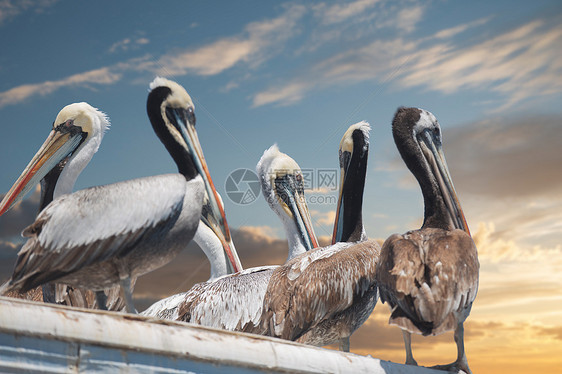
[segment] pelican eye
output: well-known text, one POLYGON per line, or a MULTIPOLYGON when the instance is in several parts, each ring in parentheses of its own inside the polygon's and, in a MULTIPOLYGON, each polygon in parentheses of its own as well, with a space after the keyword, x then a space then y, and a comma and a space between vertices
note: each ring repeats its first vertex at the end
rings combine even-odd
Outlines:
POLYGON ((193 107, 189 107, 187 110, 187 119, 194 127, 195 125, 196 121, 195 112, 194 114, 194 109, 193 107))
POLYGON ((82 132, 82 131, 81 127, 75 125, 73 119, 70 119, 53 128, 55 129, 53 130, 63 134, 70 133, 71 135, 75 135, 82 132))
POLYGON ((289 176, 289 174, 285 174, 285 175, 274 178, 274 184, 276 193, 278 197, 281 201, 287 205, 290 205, 291 197, 290 192, 293 188, 294 183, 289 176))

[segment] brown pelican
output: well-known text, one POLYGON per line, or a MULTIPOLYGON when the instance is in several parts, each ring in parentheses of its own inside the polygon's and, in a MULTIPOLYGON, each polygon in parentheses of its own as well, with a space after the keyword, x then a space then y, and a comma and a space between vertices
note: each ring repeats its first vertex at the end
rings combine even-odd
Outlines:
MULTIPOLYGON (((142 178, 83 190, 56 199, 43 210, 35 222, 23 232, 30 238, 20 252, 12 278, 1 289, 2 293, 14 289, 24 291, 47 282, 56 281, 78 287, 99 290, 120 284, 123 288, 128 311, 134 312, 129 280, 164 265, 170 261, 184 248, 194 235, 199 222, 205 189, 202 177, 208 177, 208 171, 197 136, 192 101, 185 89, 176 83, 162 78, 157 78, 151 83, 147 103, 147 112, 154 130, 176 163, 179 173, 142 178)), ((78 137, 77 143, 86 136, 91 123, 68 120, 63 124, 65 137, 78 137)), ((78 153, 69 158, 80 158, 78 153)), ((230 238, 221 237, 226 241, 230 238)))
MULTIPOLYGON (((97 151, 105 133, 109 127, 109 119, 105 114, 85 102, 69 104, 63 108, 56 117, 53 128, 48 138, 21 175, 10 191, 0 203, 0 215, 7 211, 40 181, 41 187, 41 194, 39 212, 55 199, 65 194, 71 193, 76 180, 79 175, 97 151), (91 127, 83 126, 82 131, 86 133, 83 139, 70 136, 65 125, 71 119, 75 124, 90 123, 91 127), (74 153, 77 157, 71 157, 74 153)), ((14 290, 6 295, 21 298, 32 296, 35 301, 56 302, 72 306, 96 308, 97 302, 90 291, 77 289, 61 284, 49 284, 39 288, 33 289, 24 295, 14 290)), ((119 285, 113 289, 109 289, 104 292, 108 295, 107 305, 110 310, 120 310, 125 306, 123 300, 119 296, 119 285)), ((100 295, 98 297, 106 298, 100 295)))
POLYGON ((408 364, 417 365, 411 350, 411 334, 436 335, 454 329, 454 337, 458 351, 457 360, 451 364, 435 367, 440 369, 470 372, 464 350, 463 323, 468 316, 477 292, 479 267, 476 248, 472 239, 443 154, 440 127, 434 115, 422 109, 401 107, 396 111, 392 126, 395 143, 406 165, 418 180, 424 199, 424 223, 420 229, 407 232, 403 235, 394 234, 385 241, 381 250, 380 264, 377 270, 377 278, 382 302, 388 302, 393 312, 389 322, 402 328, 408 364))
MULTIPOLYGON (((197 284, 187 292, 171 296, 156 303, 141 314, 148 316, 196 323, 202 325, 236 331, 259 333, 263 297, 272 272, 278 266, 264 266, 244 270, 240 272, 197 284)), ((289 243, 289 259, 318 245, 304 197, 304 189, 301 169, 293 159, 279 151, 276 144, 265 151, 257 166, 257 170, 261 183, 262 191, 270 206, 282 220, 289 243)))
POLYGON ((375 281, 375 270, 379 255, 380 247, 376 241, 368 241, 362 222, 362 202, 368 152, 370 126, 364 121, 350 127, 343 136, 339 150, 341 173, 340 193, 334 226, 333 245, 315 249, 294 258, 274 271, 264 298, 262 322, 265 334, 312 345, 322 346, 339 342, 342 350, 349 351, 349 338, 353 332, 367 320, 375 305, 378 297, 375 281))

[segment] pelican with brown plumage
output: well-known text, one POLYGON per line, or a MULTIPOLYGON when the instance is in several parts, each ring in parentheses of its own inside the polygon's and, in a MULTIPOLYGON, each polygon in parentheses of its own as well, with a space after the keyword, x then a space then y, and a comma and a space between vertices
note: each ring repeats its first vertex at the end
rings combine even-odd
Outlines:
POLYGON ((365 121, 351 126, 344 135, 340 144, 339 155, 342 178, 332 241, 333 245, 315 249, 294 258, 273 272, 264 298, 262 324, 265 334, 307 344, 321 346, 339 343, 341 350, 349 351, 349 338, 368 318, 377 302, 378 294, 375 279, 375 271, 379 256, 380 246, 375 240, 368 240, 362 222, 362 205, 368 153, 370 127, 365 121))
POLYGON ((476 247, 472 239, 447 166, 442 148, 441 129, 434 115, 423 109, 402 107, 396 112, 392 126, 395 143, 406 165, 419 182, 424 199, 424 221, 421 228, 401 235, 395 233, 385 241, 381 250, 380 264, 377 270, 377 279, 382 303, 388 302, 392 312, 389 323, 396 325, 402 329, 406 352, 406 364, 417 365, 411 350, 411 332, 426 335, 437 335, 454 329, 454 338, 457 345, 457 360, 451 364, 437 366, 438 369, 470 372, 464 349, 464 333, 463 324, 469 314, 478 289, 479 265, 476 247))
MULTIPOLYGON (((2 288, 2 292, 14 289, 24 291, 44 283, 55 281, 81 288, 100 290, 119 284, 123 287, 127 310, 134 312, 129 280, 164 265, 173 259, 193 238, 199 222, 205 189, 202 178, 208 177, 208 171, 197 136, 192 101, 185 89, 176 83, 162 78, 157 78, 151 83, 147 103, 147 112, 154 130, 176 163, 179 173, 142 178, 82 190, 56 199, 44 209, 33 224, 23 232, 30 238, 20 252, 12 278, 2 288)), ((90 123, 78 123, 74 120, 63 123, 65 136, 79 142, 90 123)), ((81 157, 79 153, 73 153, 68 162, 81 157)), ((228 242, 221 231, 218 235, 228 242)), ((214 199, 214 193, 208 197, 214 199)))
MULTIPOLYGON (((197 284, 187 292, 171 296, 156 303, 141 314, 147 316, 196 323, 206 326, 236 331, 260 333, 260 319, 264 294, 272 272, 279 266, 263 266, 245 270, 197 284)), ((282 154, 275 145, 265 151, 257 166, 257 170, 261 183, 263 193, 270 206, 278 215, 283 222, 289 245, 289 259, 299 254, 318 246, 304 197, 304 190, 302 174, 299 166, 293 159, 283 153, 282 154)))

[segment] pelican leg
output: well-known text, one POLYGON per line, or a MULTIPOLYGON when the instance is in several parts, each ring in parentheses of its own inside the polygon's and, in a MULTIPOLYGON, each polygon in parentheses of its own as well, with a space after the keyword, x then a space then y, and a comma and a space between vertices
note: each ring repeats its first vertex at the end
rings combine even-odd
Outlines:
POLYGON ((456 328, 454 334, 454 339, 457 346, 457 360, 451 364, 445 365, 439 365, 431 367, 438 370, 453 371, 457 372, 462 371, 467 374, 472 374, 472 373, 468 365, 467 359, 465 354, 464 345, 464 330, 463 323, 459 323, 456 328))
POLYGON ((131 281, 129 277, 125 277, 125 278, 120 279, 120 281, 122 296, 125 301, 126 305, 126 309, 128 313, 136 314, 138 313, 135 308, 134 306, 131 289, 131 281))
POLYGON ((107 297, 104 291, 103 290, 101 291, 96 291, 95 294, 98 309, 103 310, 108 310, 107 305, 107 297))
POLYGON ((406 354, 407 355, 405 364, 406 363, 408 365, 412 365, 416 366, 418 365, 414 358, 413 358, 411 346, 411 333, 405 330, 402 330, 403 337, 405 346, 406 354))
POLYGON ((344 337, 346 338, 342 338, 340 341, 339 347, 340 351, 346 352, 350 352, 350 337, 344 337))

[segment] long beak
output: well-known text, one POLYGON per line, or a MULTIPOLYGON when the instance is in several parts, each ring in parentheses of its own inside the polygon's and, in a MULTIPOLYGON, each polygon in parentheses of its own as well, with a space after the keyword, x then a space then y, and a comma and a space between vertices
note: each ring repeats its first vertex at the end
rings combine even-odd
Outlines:
POLYGON ((338 200, 334 225, 332 240, 332 244, 340 242, 343 235, 343 216, 344 212, 343 197, 343 191, 345 180, 346 175, 349 165, 351 158, 351 154, 345 150, 342 154, 340 164, 341 171, 340 180, 340 184, 338 200))
POLYGON ((463 230, 470 235, 469 229, 449 172, 442 147, 441 142, 433 137, 429 131, 424 131, 421 139, 427 148, 421 147, 426 157, 439 186, 452 221, 455 227, 463 230), (426 149, 430 150, 427 153, 426 149))
POLYGON ((287 198, 286 202, 291 212, 296 225, 307 251, 319 246, 316 236, 314 232, 309 211, 304 196, 295 189, 290 187, 292 186, 282 183, 283 192, 287 198))
POLYGON ((234 272, 242 271, 242 266, 233 243, 225 215, 224 209, 209 172, 198 137, 195 126, 190 117, 185 114, 186 110, 182 109, 172 109, 175 115, 175 120, 182 123, 183 125, 178 126, 187 145, 189 153, 191 154, 195 165, 204 181, 208 197, 209 213, 205 218, 208 222, 208 226, 213 230, 221 242, 226 254, 229 259, 234 272))
POLYGON ((4 214, 8 210, 19 201, 55 166, 61 161, 72 154, 80 144, 83 139, 81 134, 62 133, 54 130, 53 129, 46 140, 6 195, 0 204, 0 215, 4 214))
MULTIPOLYGON (((225 255, 228 260, 227 265, 227 269, 229 273, 235 273, 241 271, 243 268, 232 239, 228 240, 225 237, 223 233, 224 228, 220 225, 221 217, 217 218, 215 211, 212 207, 212 205, 206 193, 206 198, 201 215, 201 221, 212 230, 221 243, 225 255)), ((222 200, 219 199, 218 204, 222 208, 222 200)), ((226 218, 223 216, 222 221, 226 222, 226 218)))

